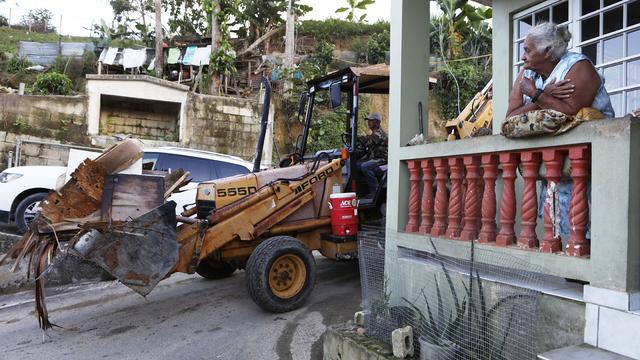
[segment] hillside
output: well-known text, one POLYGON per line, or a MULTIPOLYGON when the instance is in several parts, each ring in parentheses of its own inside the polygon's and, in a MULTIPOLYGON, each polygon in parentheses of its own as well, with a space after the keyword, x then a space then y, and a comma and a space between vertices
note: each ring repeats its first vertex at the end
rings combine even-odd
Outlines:
MULTIPOLYGON (((55 33, 42 33, 30 32, 23 30, 4 27, 0 29, 0 52, 5 53, 16 53, 17 43, 20 41, 49 42, 57 42, 59 39, 59 35, 55 33)), ((62 42, 91 42, 95 39, 87 37, 63 36, 61 39, 62 42)))

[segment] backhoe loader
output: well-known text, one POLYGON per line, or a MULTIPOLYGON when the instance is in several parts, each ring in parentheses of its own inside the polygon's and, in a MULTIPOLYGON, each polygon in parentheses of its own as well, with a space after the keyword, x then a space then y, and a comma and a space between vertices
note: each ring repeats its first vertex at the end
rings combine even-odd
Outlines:
MULTIPOLYGON (((38 283, 36 287, 36 314, 43 329, 50 328, 44 297, 43 278, 70 253, 99 265, 125 285, 145 296, 162 280, 177 272, 197 273, 208 279, 225 278, 238 269, 245 269, 248 293, 256 304, 269 312, 286 312, 300 307, 312 292, 316 274, 313 250, 333 260, 357 259, 356 227, 352 232, 335 232, 336 217, 332 217, 328 204, 332 194, 361 193, 355 173, 357 152, 358 97, 361 92, 388 93, 388 68, 348 68, 309 82, 307 90, 301 98, 300 112, 304 117, 304 129, 295 152, 276 169, 259 171, 269 100, 267 95, 263 109, 261 135, 258 142, 254 172, 199 183, 194 207, 184 209, 181 216, 175 216, 175 203, 170 201, 151 206, 156 196, 147 204, 139 204, 118 194, 120 186, 129 197, 152 188, 164 189, 164 198, 184 184, 188 174, 177 173, 158 180, 158 174, 128 175, 118 173, 141 157, 143 151, 127 140, 101 155, 95 161, 87 160, 74 171, 69 182, 43 200, 41 212, 21 241, 8 253, 18 261, 27 254, 31 254, 38 283), (306 155, 315 102, 320 93, 327 94, 333 108, 339 106, 344 94, 348 102, 342 148, 306 155)), ((385 173, 381 171, 381 185, 374 198, 359 202, 355 197, 349 199, 354 212, 341 220, 353 224, 359 217, 380 218, 386 195, 385 173)))

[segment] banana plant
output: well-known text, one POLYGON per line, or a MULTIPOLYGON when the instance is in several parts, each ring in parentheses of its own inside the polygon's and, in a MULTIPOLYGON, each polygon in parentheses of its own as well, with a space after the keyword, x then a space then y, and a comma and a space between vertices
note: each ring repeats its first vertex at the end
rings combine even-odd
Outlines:
POLYGON ((340 13, 347 12, 346 20, 353 22, 364 22, 367 15, 366 12, 358 17, 356 15, 356 11, 360 10, 364 12, 368 6, 373 4, 376 0, 346 0, 347 6, 341 7, 336 10, 335 13, 340 13))

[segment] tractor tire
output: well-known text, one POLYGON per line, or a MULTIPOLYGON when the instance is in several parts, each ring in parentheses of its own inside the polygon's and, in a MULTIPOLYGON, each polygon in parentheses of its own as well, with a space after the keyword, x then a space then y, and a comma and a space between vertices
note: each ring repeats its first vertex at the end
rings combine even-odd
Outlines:
POLYGON ((225 262, 217 261, 209 259, 204 259, 197 265, 196 271, 199 275, 209 280, 214 280, 226 278, 230 276, 235 272, 236 268, 230 264, 225 262))
POLYGON ((316 270, 315 261, 311 252, 305 245, 295 238, 287 236, 277 236, 265 240, 256 247, 249 258, 246 268, 246 283, 248 292, 253 301, 264 310, 275 313, 281 313, 294 310, 302 306, 309 296, 315 284, 316 270))
POLYGON ((47 196, 47 193, 36 193, 30 195, 26 197, 17 205, 16 210, 14 216, 15 220, 19 233, 25 233, 28 229, 29 224, 34 220, 37 215, 39 211, 38 207, 40 202, 47 196))

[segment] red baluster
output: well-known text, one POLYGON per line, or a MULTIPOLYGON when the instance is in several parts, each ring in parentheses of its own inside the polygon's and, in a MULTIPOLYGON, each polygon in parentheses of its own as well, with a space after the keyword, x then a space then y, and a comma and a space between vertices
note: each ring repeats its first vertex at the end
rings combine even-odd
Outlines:
POLYGON ((526 249, 537 248, 539 244, 537 236, 535 231, 536 225, 538 207, 536 189, 536 183, 538 176, 541 159, 541 154, 538 152, 527 151, 521 153, 521 159, 523 166, 524 187, 523 189, 521 211, 521 231, 518 240, 518 246, 526 249))
POLYGON ((433 185, 434 179, 434 169, 432 160, 428 159, 421 162, 423 185, 423 192, 421 208, 422 208, 422 220, 418 231, 422 234, 429 234, 433 225, 434 207, 433 185))
POLYGON ((436 182, 437 186, 435 200, 435 205, 434 222, 430 234, 434 236, 440 236, 445 234, 447 225, 447 212, 448 204, 446 183, 448 179, 447 159, 435 159, 434 164, 436 171, 436 182))
POLYGON ((462 215, 462 194, 463 164, 462 158, 449 158, 448 163, 450 171, 451 187, 448 210, 448 225, 446 233, 446 236, 450 238, 458 238, 462 229, 461 223, 462 215))
POLYGON ((478 234, 478 224, 480 216, 480 201, 481 199, 479 195, 478 182, 480 178, 480 158, 476 156, 464 156, 464 164, 466 169, 467 189, 465 193, 464 216, 464 227, 460 235, 460 239, 470 241, 476 239, 478 234))
POLYGON ((574 147, 569 150, 569 158, 571 162, 571 176, 573 184, 572 189, 569 213, 569 220, 570 236, 566 248, 567 255, 572 256, 584 256, 590 254, 590 245, 586 237, 586 228, 588 221, 589 212, 587 194, 587 180, 590 156, 589 148, 586 146, 574 147))
POLYGON ((417 232, 419 228, 420 202, 419 188, 420 172, 420 160, 412 160, 407 162, 407 164, 410 176, 409 213, 409 220, 405 228, 405 232, 417 232))
POLYGON ((547 181, 546 194, 544 194, 544 232, 542 244, 540 246, 540 251, 550 253, 556 252, 562 250, 560 234, 555 235, 555 227, 559 224, 560 220, 557 209, 559 205, 555 202, 556 198, 554 194, 554 190, 558 185, 561 175, 562 164, 564 156, 561 151, 550 149, 542 151, 542 156, 546 169, 546 179, 547 181))
POLYGON ((481 160, 483 169, 484 189, 482 199, 481 218, 482 224, 481 229, 478 237, 480 242, 486 243, 496 241, 496 225, 495 221, 496 213, 496 203, 495 184, 497 176, 498 155, 488 154, 482 156, 481 160))
POLYGON ((496 244, 502 246, 508 246, 513 244, 516 240, 514 228, 516 211, 515 181, 516 175, 516 170, 518 162, 518 154, 514 153, 501 153, 499 158, 502 168, 503 190, 500 202, 500 230, 496 240, 496 244))

